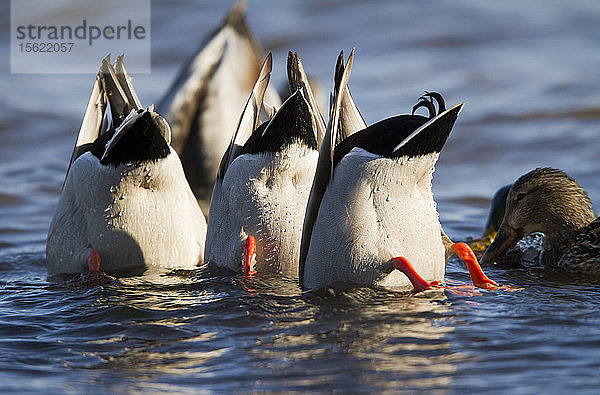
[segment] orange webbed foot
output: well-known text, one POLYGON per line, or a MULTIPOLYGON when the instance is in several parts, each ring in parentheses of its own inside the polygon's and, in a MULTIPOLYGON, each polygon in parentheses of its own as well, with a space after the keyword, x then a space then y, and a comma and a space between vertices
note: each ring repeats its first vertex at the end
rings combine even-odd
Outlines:
MULTIPOLYGON (((454 252, 464 261, 467 266, 473 285, 478 288, 489 290, 499 289, 505 291, 512 292, 521 290, 523 289, 505 285, 500 286, 494 281, 487 277, 481 268, 474 253, 469 245, 465 243, 455 243, 452 246, 454 252)), ((444 288, 456 294, 464 296, 471 296, 479 294, 471 286, 464 285, 444 287, 438 280, 430 283, 423 279, 416 271, 410 262, 405 257, 396 257, 392 259, 392 266, 396 269, 404 273, 409 279, 417 292, 434 288, 444 288)))
POLYGON ((92 250, 89 255, 87 259, 88 270, 91 272, 98 272, 100 271, 101 263, 101 258, 99 252, 96 250, 92 250))
POLYGON ((245 242, 244 247, 242 265, 242 272, 250 277, 258 273, 255 269, 256 259, 256 239, 252 236, 248 236, 245 242))
POLYGON ((396 257, 392 259, 392 266, 406 275, 417 292, 426 290, 441 285, 440 281, 436 281, 429 283, 419 275, 412 265, 406 258, 402 257, 396 257))
POLYGON ((469 245, 461 242, 453 244, 452 247, 453 251, 465 262, 474 286, 480 288, 490 290, 496 289, 500 287, 497 283, 486 276, 481 268, 473 251, 469 245))
POLYGON ((83 286, 98 286, 102 285, 107 284, 115 280, 115 278, 104 273, 101 269, 101 256, 97 250, 92 250, 88 256, 87 261, 88 271, 81 274, 77 283, 83 286))

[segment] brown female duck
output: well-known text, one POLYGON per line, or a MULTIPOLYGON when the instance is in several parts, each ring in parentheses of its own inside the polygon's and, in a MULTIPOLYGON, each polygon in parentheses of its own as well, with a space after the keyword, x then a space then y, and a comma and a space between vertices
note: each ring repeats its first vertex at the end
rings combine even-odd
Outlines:
POLYGON ((558 267, 572 274, 600 275, 600 221, 593 212, 590 198, 576 181, 561 170, 550 168, 538 168, 520 177, 512 186, 507 197, 505 215, 495 240, 486 251, 481 260, 482 264, 492 263, 524 236, 537 231, 545 234, 542 261, 546 267, 558 267))

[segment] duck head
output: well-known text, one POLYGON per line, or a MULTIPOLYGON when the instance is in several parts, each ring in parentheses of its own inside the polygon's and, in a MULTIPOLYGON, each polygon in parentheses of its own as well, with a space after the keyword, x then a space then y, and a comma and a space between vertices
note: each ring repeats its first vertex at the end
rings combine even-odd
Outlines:
POLYGON ((536 232, 540 232, 545 234, 547 248, 555 247, 565 237, 574 231, 589 224, 595 217, 589 197, 576 181, 560 170, 551 168, 537 168, 519 178, 511 187, 507 197, 504 217, 494 241, 486 251, 481 260, 481 264, 489 264, 493 262, 526 235, 536 232))

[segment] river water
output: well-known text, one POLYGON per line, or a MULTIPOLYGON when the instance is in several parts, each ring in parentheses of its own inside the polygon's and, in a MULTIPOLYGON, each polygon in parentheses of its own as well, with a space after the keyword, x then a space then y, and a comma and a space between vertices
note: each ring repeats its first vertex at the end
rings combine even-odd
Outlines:
MULTIPOLYGON (((6 55, 0 63, 0 370, 0 391, 56 393, 151 391, 155 392, 329 390, 348 392, 401 391, 515 393, 597 393, 600 387, 600 283, 548 277, 538 268, 488 270, 488 275, 498 282, 523 289, 517 292, 483 291, 460 293, 433 291, 412 295, 363 286, 327 292, 302 293, 294 281, 259 276, 253 279, 210 277, 200 271, 177 271, 123 278, 107 286, 86 288, 48 281, 45 263, 45 238, 95 75, 10 75, 6 55)), ((466 103, 434 172, 434 192, 444 229, 455 241, 482 234, 491 195, 498 188, 537 166, 554 166, 569 172, 588 191, 598 212, 600 140, 600 4, 596 1, 521 1, 483 2, 476 0, 441 2, 300 1, 285 3, 274 1, 252 1, 248 6, 248 23, 264 46, 274 51, 274 83, 284 81, 287 50, 298 51, 306 69, 329 91, 338 50, 357 48, 350 84, 356 103, 369 123, 410 110, 424 90, 441 91, 449 104, 466 103)), ((186 57, 191 55, 204 35, 218 25, 230 5, 224 2, 152 1, 152 73, 134 75, 134 85, 144 105, 158 101, 186 57)), ((450 283, 468 282, 468 272, 454 259, 448 264, 447 279, 450 283)), ((8 11, 4 9, 0 29, 2 51, 8 53, 8 11)), ((67 0, 55 3, 65 8, 76 2, 67 0)))

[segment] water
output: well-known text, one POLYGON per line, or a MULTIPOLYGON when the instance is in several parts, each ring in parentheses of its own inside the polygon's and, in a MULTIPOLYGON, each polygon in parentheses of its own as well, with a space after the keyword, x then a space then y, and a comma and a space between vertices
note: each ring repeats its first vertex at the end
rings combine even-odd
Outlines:
MULTIPOLYGON (((339 390, 345 392, 420 390, 431 392, 596 393, 600 385, 600 297, 597 283, 547 277, 537 268, 489 270, 488 275, 500 283, 525 288, 517 293, 481 291, 464 295, 438 291, 412 296, 382 289, 350 288, 330 293, 302 293, 293 281, 259 277, 253 280, 210 277, 198 271, 179 271, 125 278, 104 287, 83 288, 47 281, 44 257, 45 237, 92 84, 93 75, 10 75, 6 58, 0 74, 0 392, 169 392, 281 390, 339 390)), ((337 51, 357 48, 350 84, 357 104, 369 123, 409 110, 424 90, 440 90, 450 104, 467 101, 436 168, 434 189, 442 223, 450 236, 458 240, 482 233, 492 193, 538 165, 560 167, 576 178, 589 193, 598 210, 600 90, 600 4, 594 1, 417 2, 319 2, 315 0, 281 4, 275 1, 253 2, 248 7, 249 24, 265 47, 273 49, 275 83, 284 81, 284 60, 289 49, 298 51, 307 70, 329 90, 337 51)), ((134 83, 144 105, 158 101, 180 65, 206 33, 219 23, 229 5, 216 2, 154 2, 152 13, 152 74, 134 76, 134 83)), ((447 272, 448 282, 469 281, 464 266, 451 260, 447 272)), ((8 19, 5 11, 0 33, 6 36, 8 19)))

